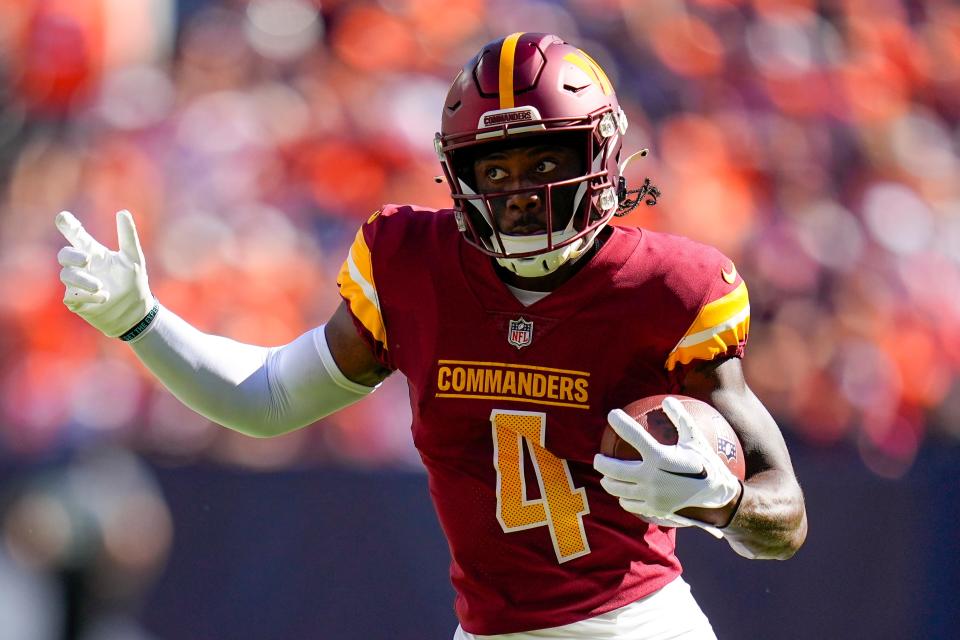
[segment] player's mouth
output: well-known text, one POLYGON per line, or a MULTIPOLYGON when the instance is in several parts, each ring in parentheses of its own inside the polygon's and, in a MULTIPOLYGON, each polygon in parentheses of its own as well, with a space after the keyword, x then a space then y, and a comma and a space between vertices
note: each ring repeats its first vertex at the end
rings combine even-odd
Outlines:
POLYGON ((515 236, 525 236, 542 234, 546 233, 546 227, 539 224, 521 224, 513 227, 505 234, 515 236))

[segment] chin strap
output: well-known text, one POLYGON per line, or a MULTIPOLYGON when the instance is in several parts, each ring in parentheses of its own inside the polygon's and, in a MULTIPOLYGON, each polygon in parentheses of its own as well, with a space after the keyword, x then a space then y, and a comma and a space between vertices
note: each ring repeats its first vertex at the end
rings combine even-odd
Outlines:
POLYGON ((630 162, 639 157, 644 157, 649 153, 648 149, 644 148, 630 155, 618 165, 620 176, 618 182, 617 194, 619 203, 615 215, 617 217, 623 217, 636 208, 646 196, 645 205, 652 206, 657 204, 657 200, 661 195, 660 189, 652 184, 650 178, 645 178, 643 185, 637 189, 628 190, 626 186, 626 180, 623 175, 630 162))

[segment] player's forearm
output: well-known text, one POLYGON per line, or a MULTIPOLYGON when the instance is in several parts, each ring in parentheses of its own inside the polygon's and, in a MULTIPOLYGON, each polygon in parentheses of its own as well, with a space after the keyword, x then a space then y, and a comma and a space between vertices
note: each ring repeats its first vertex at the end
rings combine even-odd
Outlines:
MULTIPOLYGON (((739 507, 724 533, 732 548, 744 557, 762 559, 786 559, 795 554, 806 538, 807 524, 803 495, 794 473, 787 448, 775 419, 740 377, 739 384, 724 384, 709 394, 709 400, 732 425, 740 437, 747 463, 747 477, 739 507)), ((732 367, 719 370, 719 376, 728 375, 732 367)))
POLYGON ((732 521, 722 532, 733 549, 742 556, 755 559, 787 559, 793 556, 803 543, 807 532, 807 522, 802 492, 792 475, 776 470, 769 470, 755 474, 745 484, 739 507, 732 521))
POLYGON ((216 423, 250 435, 266 435, 271 400, 266 368, 269 349, 240 343, 221 337, 202 333, 168 310, 162 308, 151 330, 131 345, 138 357, 168 390, 187 406, 216 423))
POLYGON ((209 419, 234 430, 256 437, 278 435, 306 425, 365 396, 371 389, 333 381, 314 342, 316 330, 307 333, 288 345, 273 349, 245 344, 200 332, 167 309, 162 308, 149 331, 130 345, 142 362, 184 404, 209 419))

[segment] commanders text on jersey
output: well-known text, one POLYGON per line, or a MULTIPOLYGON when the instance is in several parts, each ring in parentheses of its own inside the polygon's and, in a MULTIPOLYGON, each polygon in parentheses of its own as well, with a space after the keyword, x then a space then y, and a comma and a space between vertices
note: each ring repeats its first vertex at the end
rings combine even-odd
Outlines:
POLYGON ((507 363, 451 360, 439 360, 438 365, 436 397, 515 400, 547 405, 589 409, 588 372, 507 363))

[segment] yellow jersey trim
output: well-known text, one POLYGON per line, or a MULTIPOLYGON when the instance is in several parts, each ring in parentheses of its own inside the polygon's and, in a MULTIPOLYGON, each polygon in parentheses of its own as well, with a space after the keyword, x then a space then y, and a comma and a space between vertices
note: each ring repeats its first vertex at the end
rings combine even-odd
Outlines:
POLYGON ((687 364, 695 359, 710 360, 726 352, 730 348, 745 340, 749 332, 750 312, 749 298, 745 283, 741 282, 739 286, 724 296, 705 305, 701 310, 687 331, 669 355, 665 365, 667 370, 673 370, 678 363, 687 364))
POLYGON ((685 334, 685 338, 714 327, 726 321, 749 307, 749 298, 745 282, 741 282, 739 286, 727 294, 709 303, 702 308, 693 323, 685 334))
POLYGON ((341 268, 337 281, 342 295, 347 301, 352 312, 375 340, 387 347, 386 333, 373 276, 371 253, 367 245, 361 228, 357 233, 346 260, 341 268))

